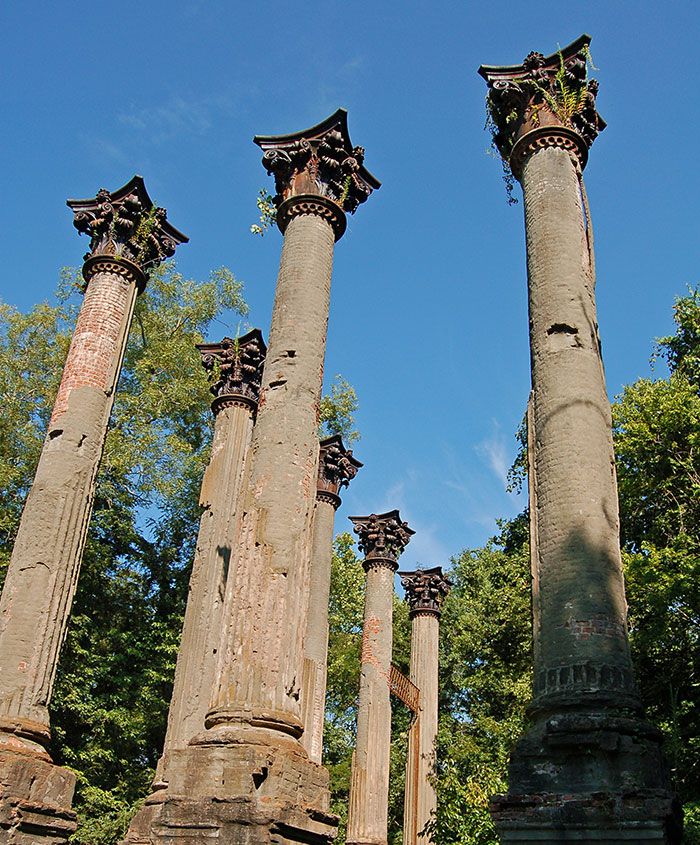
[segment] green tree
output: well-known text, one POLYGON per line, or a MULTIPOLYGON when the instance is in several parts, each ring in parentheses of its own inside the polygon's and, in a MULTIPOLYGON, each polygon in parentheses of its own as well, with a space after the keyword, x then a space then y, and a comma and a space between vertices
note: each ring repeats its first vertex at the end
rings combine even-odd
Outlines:
POLYGON ((623 548, 629 609, 631 645, 646 711, 649 717, 665 731, 667 752, 678 791, 686 809, 686 843, 700 843, 700 454, 698 450, 700 443, 700 296, 695 289, 674 303, 675 334, 658 340, 654 358, 667 361, 670 372, 668 378, 640 379, 626 388, 613 406, 623 548))
POLYGON ((508 756, 523 728, 524 710, 530 695, 531 647, 529 554, 523 518, 510 523, 502 522, 500 534, 481 548, 464 552, 453 560, 449 575, 454 585, 445 602, 441 623, 440 686, 440 720, 437 747, 438 761, 437 784, 438 802, 437 816, 430 827, 435 842, 477 845, 494 845, 498 841, 488 813, 488 800, 491 795, 505 790, 508 756))

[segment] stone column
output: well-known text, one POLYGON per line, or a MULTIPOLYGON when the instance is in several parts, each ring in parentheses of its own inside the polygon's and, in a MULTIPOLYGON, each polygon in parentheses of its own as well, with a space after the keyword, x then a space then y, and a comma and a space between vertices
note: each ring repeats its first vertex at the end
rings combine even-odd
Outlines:
POLYGON ((619 543, 617 494, 609 402, 607 398, 596 315, 591 221, 582 176, 590 145, 605 125, 596 110, 597 82, 587 79, 588 36, 583 36, 567 48, 548 57, 531 52, 520 66, 480 68, 489 86, 488 105, 495 128, 495 143, 523 188, 527 250, 534 431, 534 484, 536 516, 539 630, 531 708, 532 726, 512 754, 508 795, 494 798, 493 814, 502 842, 564 841, 593 842, 676 842, 679 835, 660 749, 661 733, 642 719, 627 640, 626 609, 619 543))
POLYGON ((363 166, 363 150, 350 144, 346 114, 342 109, 319 125, 294 135, 255 138, 264 151, 263 163, 276 179, 277 222, 284 240, 257 415, 242 486, 240 528, 231 562, 236 577, 227 581, 215 695, 206 720, 206 729, 190 740, 188 749, 169 770, 168 790, 151 832, 151 841, 165 841, 206 821, 207 835, 250 845, 285 841, 326 842, 333 836, 337 818, 329 814, 328 773, 310 761, 300 739, 303 730, 300 702, 309 591, 311 528, 318 469, 318 417, 324 361, 334 243, 344 232, 346 211, 352 212, 379 184, 363 166))
POLYGON ((353 755, 346 841, 350 845, 386 845, 388 833, 388 806, 391 730, 390 679, 392 649, 393 585, 398 558, 414 533, 400 517, 398 509, 384 514, 350 518, 360 539, 358 548, 366 554, 363 565, 367 574, 366 584, 356 745, 353 755))
POLYGON ((50 734, 48 710, 60 649, 64 638, 89 523, 97 473, 129 331, 135 299, 146 282, 148 271, 187 239, 167 222, 165 210, 153 206, 140 176, 113 193, 101 189, 93 200, 69 200, 77 230, 92 237, 83 268, 86 289, 34 481, 24 508, 0 602, 0 772, 4 792, 0 797, 0 830, 7 831, 5 842, 34 842, 43 836, 58 843, 74 828, 70 806, 75 778, 71 772, 52 765, 46 747, 50 734))
POLYGON ((266 348, 260 331, 256 328, 238 339, 224 338, 219 344, 202 344, 198 346, 205 369, 217 377, 210 389, 214 396, 212 407, 215 420, 211 459, 204 473, 199 502, 203 509, 190 582, 181 642, 176 669, 163 755, 159 763, 156 781, 168 781, 168 759, 174 750, 185 748, 192 737, 202 730, 215 685, 223 606, 227 580, 236 577, 231 568, 236 539, 236 524, 240 514, 237 504, 258 401, 266 348))
POLYGON ((313 521, 310 570, 309 606, 304 647, 304 670, 302 688, 302 707, 304 730, 302 742, 311 761, 320 765, 322 757, 327 669, 328 635, 328 608, 331 579, 331 565, 333 550, 334 513, 341 503, 338 493, 343 486, 347 486, 362 465, 353 455, 352 451, 345 449, 340 434, 321 440, 316 500, 313 521))
POLYGON ((420 690, 420 708, 413 729, 409 732, 404 810, 403 845, 427 845, 431 840, 423 831, 437 808, 437 799, 433 776, 435 772, 435 744, 438 728, 439 623, 442 604, 450 588, 450 582, 443 574, 440 566, 431 569, 399 573, 405 590, 412 625, 410 679, 420 690))

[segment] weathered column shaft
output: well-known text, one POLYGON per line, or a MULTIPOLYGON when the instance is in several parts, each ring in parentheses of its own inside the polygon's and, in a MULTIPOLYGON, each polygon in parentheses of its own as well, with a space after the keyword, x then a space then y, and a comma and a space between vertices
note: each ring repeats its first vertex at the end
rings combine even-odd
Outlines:
POLYGON ((230 597, 228 641, 222 655, 219 692, 209 721, 257 721, 298 736, 302 729, 299 701, 303 664, 302 646, 309 581, 308 544, 318 462, 317 416, 321 393, 334 239, 332 225, 316 215, 301 215, 290 220, 285 235, 258 414, 251 447, 250 472, 242 505, 242 528, 236 559, 235 594, 230 597))
POLYGON ((353 754, 346 840, 349 845, 368 843, 386 845, 388 834, 388 806, 391 734, 390 680, 393 636, 393 584, 398 558, 414 532, 400 519, 399 512, 395 510, 382 515, 372 514, 367 517, 351 517, 360 540, 359 547, 366 555, 363 565, 367 574, 366 581, 359 696, 355 750, 353 754))
POLYGON ((75 828, 75 816, 70 807, 76 777, 70 771, 53 765, 45 748, 50 736, 48 709, 60 651, 65 634, 90 520, 96 478, 127 341, 137 292, 146 282, 145 268, 157 263, 186 239, 166 222, 165 210, 154 208, 141 178, 136 177, 112 195, 103 188, 93 200, 69 200, 77 230, 91 234, 91 245, 82 271, 87 285, 34 481, 23 511, 0 602, 0 778, 4 786, 0 798, 0 829, 6 837, 1 841, 21 845, 42 840, 61 844, 75 828))
POLYGON ((431 777, 435 772, 435 743, 438 727, 438 681, 439 619, 434 613, 418 613, 413 616, 412 626, 410 679, 420 690, 420 707, 417 729, 409 732, 404 823, 404 843, 426 843, 430 841, 422 832, 436 810, 437 796, 431 777))
MULTIPOLYGON (((235 523, 239 513, 236 506, 253 427, 253 408, 243 404, 230 404, 219 411, 216 417, 211 459, 204 474, 199 503, 204 509, 200 525, 176 670, 164 750, 164 757, 171 749, 184 747, 193 736, 204 728, 205 717, 210 705, 215 682, 222 623, 222 612, 227 578, 236 576, 229 570, 234 553, 235 523)), ((167 762, 161 774, 167 780, 167 762)))
POLYGON ((332 547, 335 505, 319 497, 316 504, 313 522, 313 538, 311 554, 309 612, 304 648, 304 668, 302 698, 304 732, 302 741, 311 761, 321 764, 322 759, 323 737, 327 672, 328 632, 328 604, 330 591, 332 547))
POLYGON ((362 465, 343 444, 339 434, 321 441, 316 503, 313 519, 313 535, 311 549, 309 599, 306 631, 304 641, 304 664, 302 688, 302 712, 304 729, 302 743, 311 761, 320 764, 322 756, 327 669, 328 637, 328 617, 333 545, 334 514, 341 503, 338 493, 341 487, 347 486, 362 465))
POLYGON ((168 780, 169 755, 176 749, 183 749, 193 736, 204 729, 205 719, 215 690, 226 588, 235 578, 233 567, 240 520, 239 499, 259 395, 260 383, 266 348, 260 330, 255 329, 238 339, 224 338, 220 343, 198 345, 204 367, 218 377, 211 388, 214 398, 212 405, 215 421, 211 457, 202 481, 200 504, 203 509, 192 571, 163 754, 159 763, 155 784, 161 786, 168 780))
POLYGON ((595 306, 593 261, 588 241, 579 175, 569 152, 551 146, 534 153, 525 162, 522 176, 525 210, 528 265, 532 370, 534 391, 535 471, 538 546, 540 630, 547 635, 539 637, 538 664, 535 668, 535 691, 537 696, 555 695, 573 685, 633 692, 632 670, 626 634, 626 606, 619 546, 619 523, 610 406, 605 387, 595 306))
POLYGON ((388 805, 391 734, 391 713, 389 680, 392 654, 393 586, 395 567, 380 563, 372 563, 367 572, 361 662, 360 688, 357 719, 356 745, 353 757, 346 842, 356 845, 360 843, 387 843, 388 805))
POLYGON ((491 810, 503 843, 573 841, 589 843, 634 841, 677 842, 680 837, 667 771, 660 750, 661 733, 642 719, 627 640, 626 607, 619 541, 618 508, 610 407, 606 392, 596 314, 592 232, 582 176, 590 145, 605 124, 596 111, 597 82, 587 77, 588 36, 547 57, 531 52, 520 66, 479 69, 489 84, 488 104, 495 129, 494 142, 524 189, 533 399, 528 415, 531 509, 534 634, 534 694, 530 708, 531 724, 511 756, 508 795, 494 797, 491 810))
POLYGON ((23 512, 0 603, 0 652, 3 668, 0 677, 0 719, 36 722, 40 733, 48 730, 48 709, 60 648, 64 637, 86 537, 94 491, 94 481, 101 455, 136 296, 136 280, 117 272, 99 271, 90 279, 76 325, 47 436, 29 496, 23 512))
POLYGON ((404 845, 428 844, 431 838, 423 833, 437 806, 437 797, 434 783, 436 755, 435 745, 438 729, 439 624, 442 604, 451 586, 450 582, 442 573, 441 567, 400 573, 410 611, 412 625, 410 679, 420 691, 420 705, 416 720, 409 733, 408 745, 404 810, 404 845))

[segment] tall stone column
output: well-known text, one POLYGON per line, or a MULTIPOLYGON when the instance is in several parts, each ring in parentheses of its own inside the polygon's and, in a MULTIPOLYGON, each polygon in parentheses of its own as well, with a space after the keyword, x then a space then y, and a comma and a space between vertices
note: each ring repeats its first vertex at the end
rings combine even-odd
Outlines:
POLYGON ((313 534, 311 547, 309 605, 306 633, 304 643, 304 670, 302 688, 302 707, 304 730, 302 742, 311 761, 320 765, 322 758, 327 671, 328 635, 328 609, 331 579, 331 568, 335 512, 341 503, 338 493, 343 486, 347 486, 362 465, 343 444, 340 434, 321 440, 316 502, 313 519, 313 534))
POLYGON ((679 833, 660 749, 661 733, 642 719, 628 646, 625 598, 619 544, 617 493, 609 401, 606 392, 597 322, 591 221, 582 176, 590 145, 604 125, 596 110, 597 83, 587 78, 588 35, 548 58, 531 52, 520 66, 479 68, 489 86, 488 105, 495 128, 495 143, 523 188, 527 249, 534 436, 534 485, 536 517, 539 631, 531 709, 532 725, 512 754, 508 795, 494 798, 493 814, 502 842, 677 842, 679 833))
POLYGON ((409 615, 412 622, 410 679, 420 690, 420 708, 413 729, 409 732, 405 788, 403 845, 427 845, 431 840, 423 831, 437 808, 437 799, 435 787, 432 777, 435 773, 435 745, 438 727, 439 621, 443 602, 451 584, 443 574, 440 566, 431 569, 399 573, 409 607, 409 615))
POLYGON ((400 517, 398 509, 384 514, 350 518, 359 537, 359 547, 365 554, 363 565, 367 574, 366 583, 359 700, 357 719, 356 747, 353 755, 346 841, 350 845, 386 845, 388 833, 388 802, 391 736, 390 676, 392 654, 393 584, 398 558, 414 533, 400 517))
POLYGON ((276 180, 277 221, 284 240, 259 403, 240 497, 240 529, 230 565, 236 576, 228 579, 223 614, 223 628, 213 703, 206 717, 206 729, 190 740, 188 751, 170 765, 167 793, 152 828, 152 841, 166 841, 196 828, 198 835, 217 837, 221 843, 326 842, 333 837, 337 818, 329 814, 328 773, 310 760, 300 740, 303 729, 300 700, 304 660, 303 639, 307 624, 311 531, 318 467, 318 416, 322 382, 334 244, 344 232, 346 211, 352 212, 379 184, 363 166, 363 150, 349 143, 346 113, 341 110, 319 125, 295 135, 255 138, 264 151, 263 163, 276 180))
POLYGON ((231 567, 236 541, 236 524, 240 516, 237 504, 258 401, 266 348, 260 331, 256 329, 237 339, 225 338, 219 343, 198 345, 204 368, 217 377, 211 387, 214 398, 212 408, 215 420, 211 459, 204 473, 199 502, 203 509, 190 582, 181 642, 176 669, 163 754, 156 779, 168 781, 168 757, 174 750, 185 748, 192 737, 203 729, 216 679, 216 671, 222 624, 222 612, 227 580, 236 577, 231 567))
POLYGON ((167 222, 165 210, 153 206, 140 176, 114 193, 101 189, 93 200, 68 200, 77 230, 92 238, 83 268, 86 289, 35 478, 24 508, 0 602, 0 776, 0 827, 9 842, 63 841, 75 826, 70 808, 75 775, 52 764, 46 749, 50 731, 48 710, 60 649, 64 638, 89 523, 97 473, 129 331, 136 296, 146 283, 148 271, 187 239, 167 222))

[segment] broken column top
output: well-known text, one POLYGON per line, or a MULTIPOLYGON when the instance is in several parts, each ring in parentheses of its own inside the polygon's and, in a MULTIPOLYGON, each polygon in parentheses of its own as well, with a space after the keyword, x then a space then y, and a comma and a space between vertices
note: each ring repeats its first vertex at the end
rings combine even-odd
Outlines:
POLYGON ((225 337, 218 343, 198 344, 197 348, 202 356, 202 365, 214 381, 209 390, 215 397, 212 403, 212 410, 215 414, 224 407, 233 404, 244 404, 253 410, 257 408, 259 398, 263 367, 267 350, 261 331, 257 328, 238 338, 225 337))
POLYGON ((397 565, 396 562, 415 532, 409 528, 408 523, 402 521, 398 510, 394 510, 381 514, 372 514, 361 517, 349 517, 354 526, 354 531, 359 537, 359 549, 366 555, 364 564, 366 568, 374 562, 387 562, 397 565))
POLYGON ((277 222, 283 233, 289 220, 289 203, 296 198, 309 202, 320 197, 331 202, 328 215, 339 239, 345 227, 344 211, 352 213, 382 184, 364 167, 365 148, 351 144, 347 124, 347 111, 341 108, 319 124, 296 133, 274 136, 256 136, 253 140, 264 152, 262 162, 268 173, 274 175, 276 192, 274 201, 278 209, 277 222), (337 219, 331 219, 331 211, 337 219))
POLYGON ((440 616, 443 602, 452 585, 451 581, 443 574, 441 566, 433 568, 399 572, 402 584, 406 592, 406 600, 409 605, 409 612, 411 617, 420 613, 425 613, 440 616))
POLYGON ((327 501, 336 508, 340 505, 339 490, 349 484, 363 464, 354 457, 352 450, 346 449, 343 443, 341 435, 334 435, 320 441, 320 452, 319 469, 317 483, 317 495, 319 499, 327 501))
POLYGON ((86 263, 83 272, 87 282, 92 274, 95 261, 111 260, 117 271, 121 265, 138 275, 140 284, 144 284, 151 270, 167 258, 172 256, 179 244, 188 242, 188 238, 169 223, 165 209, 155 206, 148 194, 142 176, 136 175, 124 186, 113 192, 101 188, 93 199, 67 199, 67 204, 74 212, 74 225, 79 232, 91 236, 90 250, 84 257, 86 263))
POLYGON ((530 52, 521 65, 503 66, 482 65, 478 71, 488 84, 487 107, 494 143, 504 160, 508 161, 514 174, 518 176, 523 161, 527 154, 546 146, 559 146, 575 154, 583 169, 587 160, 589 147, 606 124, 596 110, 597 80, 588 78, 590 36, 584 34, 566 47, 546 57, 538 52, 530 52))

